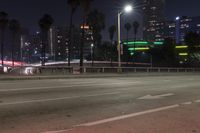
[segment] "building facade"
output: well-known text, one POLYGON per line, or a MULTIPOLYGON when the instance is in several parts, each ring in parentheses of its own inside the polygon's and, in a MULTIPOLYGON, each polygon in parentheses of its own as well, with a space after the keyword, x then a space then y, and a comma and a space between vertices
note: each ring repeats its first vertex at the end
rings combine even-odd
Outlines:
POLYGON ((173 20, 169 21, 164 21, 156 22, 155 25, 155 31, 156 31, 153 37, 153 40, 156 41, 163 41, 167 38, 170 38, 176 41, 177 44, 184 44, 185 39, 185 35, 189 32, 194 32, 198 34, 200 34, 200 16, 198 17, 193 17, 183 16, 181 17, 177 17, 173 20))
POLYGON ((164 22, 165 19, 164 14, 165 0, 144 0, 143 3, 144 6, 143 7, 144 20, 143 23, 144 24, 143 29, 143 36, 144 40, 153 41, 158 41, 163 38, 162 37, 163 33, 158 30, 159 29, 165 24, 161 23, 164 22))
POLYGON ((176 17, 174 24, 175 24, 175 34, 176 42, 177 44, 184 43, 185 39, 185 35, 189 32, 194 32, 198 34, 200 34, 200 16, 196 17, 193 17, 183 16, 181 17, 176 17))
MULTIPOLYGON (((66 61, 68 60, 69 44, 69 28, 67 27, 62 27, 54 26, 53 28, 52 26, 48 34, 48 42, 46 48, 46 58, 47 60, 56 61, 66 61)), ((80 51, 81 37, 82 31, 81 27, 73 27, 73 29, 71 35, 71 60, 80 58, 80 51)), ((38 32, 37 33, 31 36, 30 37, 30 45, 31 43, 33 53, 33 57, 38 61, 41 55, 42 41, 41 34, 42 33, 38 32)), ((85 58, 91 54, 91 45, 93 41, 93 36, 91 31, 88 26, 85 29, 84 49, 84 58, 85 58)))

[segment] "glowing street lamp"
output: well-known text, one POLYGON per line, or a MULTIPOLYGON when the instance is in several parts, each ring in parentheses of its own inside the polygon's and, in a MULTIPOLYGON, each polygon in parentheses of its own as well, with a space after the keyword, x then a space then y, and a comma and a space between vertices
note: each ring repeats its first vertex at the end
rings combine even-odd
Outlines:
POLYGON ((123 10, 118 12, 118 43, 117 47, 118 51, 118 67, 121 67, 121 31, 120 33, 121 27, 121 23, 120 25, 121 20, 119 19, 121 19, 121 15, 124 13, 129 13, 133 10, 133 6, 131 5, 126 5, 123 10))
POLYGON ((134 8, 130 5, 126 5, 128 6, 125 6, 124 11, 127 13, 131 12, 133 9, 134 8))
POLYGON ((178 15, 176 18, 176 21, 180 20, 180 17, 178 15))

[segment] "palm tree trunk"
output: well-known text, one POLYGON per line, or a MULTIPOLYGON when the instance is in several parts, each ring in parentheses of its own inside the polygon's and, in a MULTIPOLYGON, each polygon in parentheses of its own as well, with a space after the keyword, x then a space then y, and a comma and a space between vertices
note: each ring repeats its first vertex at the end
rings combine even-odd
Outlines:
POLYGON ((30 65, 31 61, 31 53, 30 48, 29 46, 28 57, 28 62, 30 65))
POLYGON ((112 52, 113 48, 112 50, 113 45, 112 47, 113 40, 111 40, 110 53, 110 64, 112 68, 113 64, 113 60, 112 55, 113 57, 112 52))
POLYGON ((134 53, 133 58, 134 56, 134 61, 133 62, 135 66, 136 60, 136 36, 137 34, 135 32, 134 37, 134 53))
MULTIPOLYGON (((129 31, 127 29, 127 43, 128 45, 129 37, 129 31)), ((128 61, 130 60, 126 59, 126 64, 128 67, 128 61)), ((127 52, 126 54, 128 54, 127 52)), ((127 57, 129 57, 128 55, 127 57)))
POLYGON ((70 18, 70 22, 69 33, 69 37, 68 50, 68 66, 72 65, 70 63, 71 57, 71 53, 72 49, 71 47, 72 45, 71 44, 72 40, 71 42, 72 38, 72 34, 71 36, 72 31, 73 17, 73 11, 71 11, 70 18))
POLYGON ((42 57, 41 61, 41 65, 44 66, 45 66, 45 57, 46 53, 45 55, 46 51, 46 43, 47 37, 46 39, 47 35, 46 36, 47 33, 46 32, 42 32, 42 43, 41 56, 42 57))
POLYGON ((1 32, 1 62, 3 68, 4 66, 4 29, 2 29, 1 32))
POLYGON ((12 66, 14 69, 14 49, 12 45, 11 55, 12 61, 12 66))
POLYGON ((92 55, 92 66, 94 66, 94 61, 95 49, 94 47, 97 45, 95 45, 96 43, 95 39, 93 42, 93 46, 91 47, 92 51, 91 55, 92 53, 91 57, 92 55))
POLYGON ((12 67, 14 67, 14 53, 15 41, 15 33, 13 33, 13 38, 12 42, 13 40, 12 45, 11 53, 12 63, 12 67))
POLYGON ((44 58, 44 65, 45 67, 46 59, 46 46, 48 46, 48 31, 46 31, 45 34, 44 40, 45 38, 44 47, 44 54, 43 52, 44 56, 43 54, 44 58))
POLYGON ((82 35, 81 40, 80 53, 80 60, 81 74, 83 71, 82 72, 83 68, 82 70, 83 65, 83 57, 84 51, 83 53, 84 48, 85 34, 85 24, 86 18, 84 15, 83 22, 82 35))

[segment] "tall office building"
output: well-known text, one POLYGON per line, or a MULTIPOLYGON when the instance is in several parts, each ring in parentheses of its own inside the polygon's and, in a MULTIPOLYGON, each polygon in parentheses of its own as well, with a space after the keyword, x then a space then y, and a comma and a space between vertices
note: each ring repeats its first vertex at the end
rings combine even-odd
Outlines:
POLYGON ((175 23, 175 28, 176 34, 175 32, 176 42, 177 44, 181 43, 185 43, 185 37, 188 32, 194 32, 198 34, 200 34, 200 16, 195 17, 183 16, 181 17, 176 17, 176 19, 174 23, 175 23))
POLYGON ((160 41, 157 39, 162 38, 163 32, 162 34, 162 30, 158 30, 156 29, 161 29, 159 28, 163 26, 157 23, 160 22, 164 22, 165 18, 164 16, 165 0, 144 0, 143 3, 144 22, 143 36, 145 40, 152 41, 160 41))

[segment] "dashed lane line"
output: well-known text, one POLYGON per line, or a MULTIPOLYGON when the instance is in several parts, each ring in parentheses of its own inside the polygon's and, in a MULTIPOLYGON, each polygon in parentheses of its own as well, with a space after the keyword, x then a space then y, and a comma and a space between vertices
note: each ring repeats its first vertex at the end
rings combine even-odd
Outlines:
POLYGON ((73 99, 80 98, 95 97, 99 96, 112 95, 121 94, 121 92, 113 92, 109 93, 105 93, 92 95, 78 96, 64 97, 59 98, 45 99, 34 100, 26 101, 15 102, 7 103, 0 103, 0 106, 11 105, 23 104, 32 103, 44 102, 55 101, 62 100, 73 99))
POLYGON ((189 105, 193 103, 190 101, 188 102, 181 103, 181 105, 189 105))
POLYGON ((118 83, 108 83, 104 84, 106 83, 98 84, 85 84, 71 85, 58 86, 54 86, 40 87, 23 88, 11 89, 0 89, 0 92, 6 92, 19 91, 34 90, 41 90, 48 89, 61 88, 65 88, 80 87, 84 87, 97 86, 112 85, 117 85, 128 84, 132 84, 141 83, 137 81, 138 82, 126 82, 120 83, 122 82, 118 83))
POLYGON ((196 103, 200 103, 200 98, 199 100, 195 100, 194 102, 196 103))

